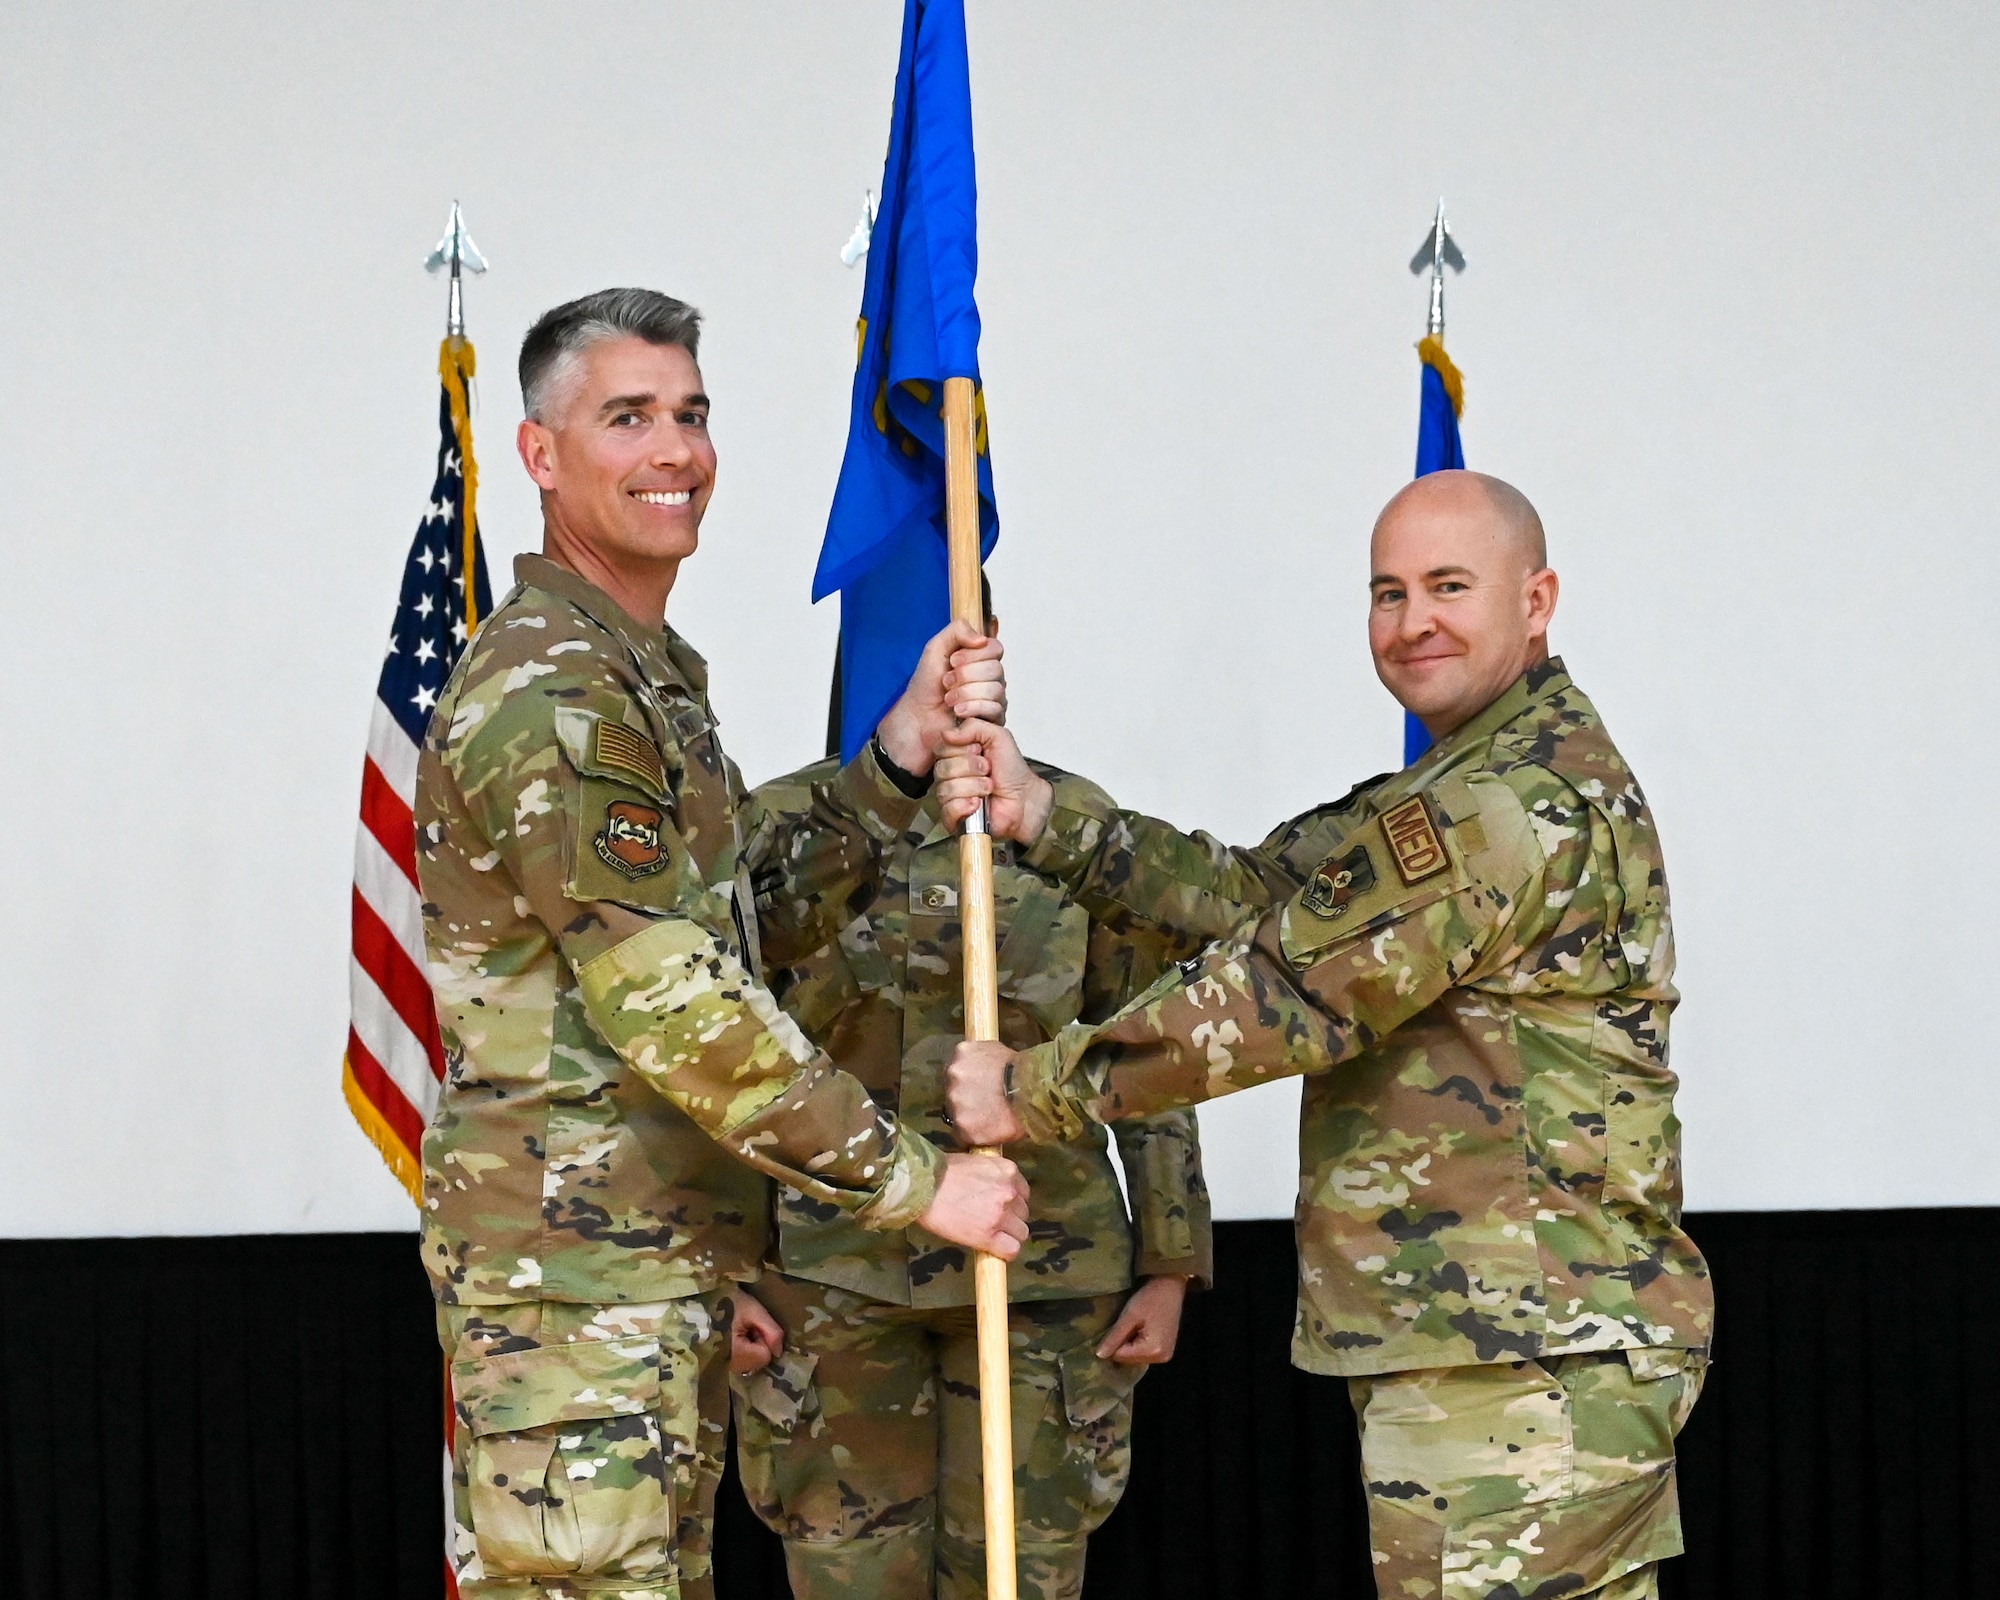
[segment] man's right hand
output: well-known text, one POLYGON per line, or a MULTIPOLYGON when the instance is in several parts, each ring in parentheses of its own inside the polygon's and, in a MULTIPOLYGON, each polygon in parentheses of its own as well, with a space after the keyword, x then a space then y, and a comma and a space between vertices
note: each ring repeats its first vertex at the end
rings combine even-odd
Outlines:
POLYGON ((943 820, 951 827, 973 814, 982 798, 987 802, 989 830, 1028 847, 1039 837, 1053 808, 1054 788, 1031 769, 1009 730, 976 718, 943 731, 944 751, 934 769, 935 790, 943 820))
POLYGON ((899 766, 918 777, 930 772, 944 733, 957 719, 978 718, 1005 721, 1006 688, 1000 641, 961 621, 954 621, 927 643, 906 689, 878 724, 876 734, 885 753, 899 766))
POLYGON ((1010 1260, 1017 1255, 1028 1235, 1027 1214, 1028 1186, 1013 1162, 1001 1156, 956 1153, 945 1156, 946 1167, 933 1201, 918 1221, 929 1232, 962 1246, 1010 1260))
POLYGON ((975 1145, 1000 1147, 1023 1139, 1025 1132, 1006 1090, 1007 1072, 1016 1054, 1003 1042, 962 1040, 955 1048, 946 1072, 948 1116, 962 1139, 975 1145))

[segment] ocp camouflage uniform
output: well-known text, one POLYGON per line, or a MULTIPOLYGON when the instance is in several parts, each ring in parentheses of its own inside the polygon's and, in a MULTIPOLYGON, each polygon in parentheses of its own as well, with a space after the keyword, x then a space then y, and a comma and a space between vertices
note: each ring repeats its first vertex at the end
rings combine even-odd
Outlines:
POLYGON ((1076 1026, 1014 1062, 1011 1093, 1032 1139, 1067 1139, 1092 1122, 1155 1113, 1291 1075, 1304 1075, 1298 1229, 1301 1288, 1292 1354, 1303 1369, 1348 1377, 1361 1419, 1379 1589, 1395 1597, 1650 1594, 1652 1563, 1681 1549, 1672 1438, 1698 1392, 1713 1316, 1706 1265, 1680 1226, 1679 1130, 1666 1054, 1673 951, 1662 857, 1645 799, 1588 701, 1550 660, 1410 767, 1284 825, 1256 851, 1234 851, 1139 816, 1062 803, 1026 861, 1064 881, 1108 927, 1165 927, 1218 940, 1104 1026, 1076 1026))
MULTIPOLYGON (((787 1330, 787 1353, 770 1369, 738 1384, 739 1464, 754 1507, 785 1541, 793 1592, 802 1599, 984 1595, 985 1575, 972 1275, 966 1252, 915 1227, 899 1234, 866 1232, 824 1200, 789 1187, 778 1190, 776 1266, 754 1290, 787 1330)), ((1131 1390, 1144 1368, 1101 1360, 1095 1352, 1137 1274, 1211 1275, 1210 1225, 1193 1113, 1176 1111, 1117 1125, 1117 1141, 1137 1220, 1128 1219, 1102 1127, 1089 1123, 1074 1141, 1022 1154, 1031 1193, 1030 1239, 1008 1270, 1021 1594, 1045 1600, 1079 1594, 1087 1536, 1114 1507, 1127 1481, 1131 1390)), ((885 860, 881 891, 825 951, 773 979, 773 988, 803 1027, 910 1129, 945 1149, 959 1148, 943 1112, 943 1070, 964 1028, 957 841, 928 807, 885 860)), ((1106 1018, 1194 943, 1092 930, 1085 912, 999 846, 995 873, 1001 1037, 1020 1047, 1042 1042, 1079 1018, 1106 1018)), ((796 817, 835 770, 829 761, 759 788, 768 815, 796 817)), ((1074 806, 1106 808, 1110 800, 1086 781, 1043 768, 1074 806)))
POLYGON ((798 959, 829 936, 915 807, 864 754, 782 821, 745 814, 747 792, 717 742, 702 660, 670 630, 641 626, 585 581, 539 557, 520 558, 515 589, 483 625, 443 693, 421 756, 416 815, 426 934, 449 1069, 425 1141, 424 1259, 433 1279, 458 1408, 455 1460, 460 1592, 471 1597, 695 1595, 708 1587, 707 1525, 726 1422, 724 1286, 757 1275, 769 1229, 767 1173, 867 1227, 903 1228, 928 1206, 943 1159, 929 1141, 905 1132, 805 1038, 756 980, 762 958, 749 881, 763 883, 761 936, 775 961, 798 959))

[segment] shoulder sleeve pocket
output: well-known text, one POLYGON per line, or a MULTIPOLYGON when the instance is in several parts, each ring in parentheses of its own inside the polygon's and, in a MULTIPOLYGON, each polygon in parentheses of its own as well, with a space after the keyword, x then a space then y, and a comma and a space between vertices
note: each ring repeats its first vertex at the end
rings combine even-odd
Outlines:
POLYGON ((1470 880, 1461 852, 1425 795, 1419 794, 1375 817, 1341 838, 1282 912, 1280 935, 1285 956, 1296 965, 1306 964, 1332 945, 1355 938, 1467 886, 1470 880))
POLYGON ((677 755, 666 753, 649 736, 597 712, 564 707, 556 712, 556 731, 576 789, 576 822, 566 894, 579 902, 608 901, 656 911, 676 908, 686 884, 701 882, 700 873, 674 822, 673 791, 678 772, 677 755))

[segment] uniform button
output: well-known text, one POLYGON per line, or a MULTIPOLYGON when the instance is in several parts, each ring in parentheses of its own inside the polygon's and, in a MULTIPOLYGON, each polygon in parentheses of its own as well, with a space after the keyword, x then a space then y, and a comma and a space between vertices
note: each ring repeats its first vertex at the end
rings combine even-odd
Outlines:
POLYGON ((947 904, 947 891, 941 886, 933 885, 924 890, 921 899, 923 907, 933 910, 941 909, 947 904))

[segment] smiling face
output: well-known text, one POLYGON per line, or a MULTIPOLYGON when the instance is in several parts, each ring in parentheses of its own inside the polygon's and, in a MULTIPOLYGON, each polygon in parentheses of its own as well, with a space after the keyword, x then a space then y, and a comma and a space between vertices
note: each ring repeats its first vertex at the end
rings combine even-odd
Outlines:
POLYGON ((542 492, 546 553, 591 579, 643 618, 655 591, 662 610, 680 562, 694 553, 716 476, 716 454, 708 428, 709 403, 696 362, 686 349, 629 336, 592 343, 575 358, 576 368, 558 384, 546 421, 524 420, 518 440, 523 463, 542 492))
POLYGON ((1393 499, 1377 521, 1371 544, 1369 643, 1380 681, 1439 738, 1484 710, 1530 666, 1547 656, 1547 633, 1559 590, 1556 576, 1546 565, 1540 524, 1528 502, 1507 484, 1462 470, 1434 474, 1416 481, 1393 499))

